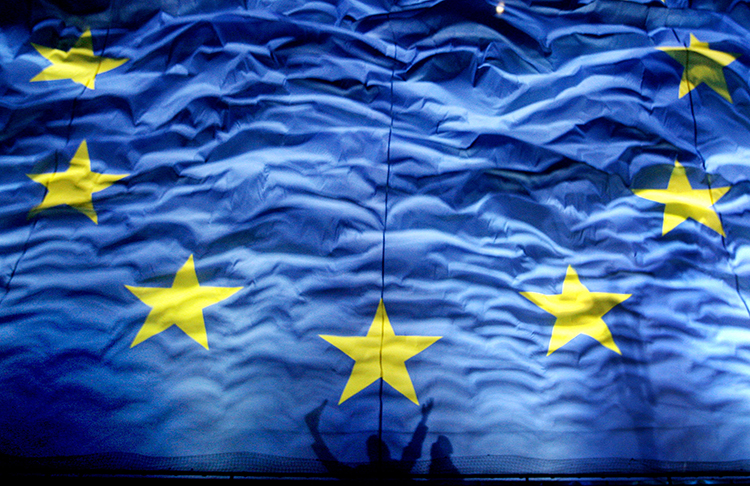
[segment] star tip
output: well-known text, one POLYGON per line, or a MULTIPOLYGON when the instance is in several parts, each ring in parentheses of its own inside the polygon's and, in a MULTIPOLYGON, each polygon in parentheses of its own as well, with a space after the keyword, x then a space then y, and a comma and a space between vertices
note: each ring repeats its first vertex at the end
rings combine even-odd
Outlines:
POLYGON ((77 47, 89 48, 93 49, 92 42, 92 34, 90 28, 86 28, 82 33, 74 45, 77 47))
POLYGON ((334 336, 328 335, 319 334, 318 337, 330 344, 333 344, 330 339, 334 336))
POLYGON ((207 350, 209 350, 209 347, 207 337, 204 333, 203 335, 198 336, 194 336, 190 335, 191 338, 200 345, 207 350))

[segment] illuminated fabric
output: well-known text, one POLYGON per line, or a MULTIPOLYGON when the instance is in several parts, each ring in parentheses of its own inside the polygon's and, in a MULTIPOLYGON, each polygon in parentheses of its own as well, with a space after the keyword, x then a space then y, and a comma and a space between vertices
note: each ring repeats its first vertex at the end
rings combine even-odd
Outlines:
POLYGON ((333 2, 238 0, 183 2, 41 3, 6 17, 0 36, 0 344, 0 453, 9 467, 133 470, 285 472, 343 475, 373 464, 368 447, 395 461, 388 474, 494 474, 733 470, 750 465, 750 197, 750 15, 742 2, 602 1, 486 3, 482 1, 356 0, 333 2))

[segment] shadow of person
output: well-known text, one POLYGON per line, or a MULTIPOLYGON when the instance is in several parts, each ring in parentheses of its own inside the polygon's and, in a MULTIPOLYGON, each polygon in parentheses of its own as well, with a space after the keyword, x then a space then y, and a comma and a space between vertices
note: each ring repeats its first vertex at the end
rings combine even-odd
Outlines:
POLYGON ((335 458, 323 440, 319 430, 320 417, 327 403, 325 399, 321 404, 306 415, 305 420, 314 440, 312 449, 326 468, 333 476, 341 478, 356 476, 361 477, 389 477, 408 478, 412 468, 421 455, 422 448, 427 432, 426 421, 433 407, 434 400, 430 400, 420 408, 422 416, 409 443, 404 449, 400 461, 393 460, 388 447, 378 434, 371 435, 365 442, 369 463, 354 467, 344 464, 335 458))
POLYGON ((440 435, 432 446, 430 451, 431 459, 429 467, 429 474, 430 478, 451 478, 451 484, 457 483, 460 473, 453 463, 450 456, 453 452, 452 444, 446 436, 440 435))

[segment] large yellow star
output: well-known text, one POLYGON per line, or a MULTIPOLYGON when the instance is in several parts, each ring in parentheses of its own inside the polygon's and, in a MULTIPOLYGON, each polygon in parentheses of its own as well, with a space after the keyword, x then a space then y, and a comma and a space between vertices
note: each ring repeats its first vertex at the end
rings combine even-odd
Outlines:
POLYGON ((33 47, 52 64, 30 80, 31 82, 69 79, 90 89, 95 89, 95 76, 116 68, 129 60, 96 56, 93 52, 93 44, 90 30, 86 30, 70 50, 64 51, 31 43, 33 47))
POLYGON ((83 213, 96 223, 98 222, 97 215, 93 207, 92 194, 105 189, 117 181, 130 174, 121 174, 117 175, 92 172, 90 159, 86 142, 83 140, 70 162, 69 167, 66 171, 40 174, 26 174, 32 180, 43 185, 47 188, 47 192, 42 202, 30 211, 29 216, 33 216, 43 209, 67 204, 83 213))
POLYGON ((679 98, 683 97, 702 83, 706 84, 731 103, 732 99, 729 93, 722 68, 737 59, 739 55, 710 49, 708 43, 700 41, 691 33, 689 47, 659 47, 658 49, 664 51, 684 66, 679 92, 679 98))
POLYGON ((196 275, 192 254, 183 266, 177 271, 172 286, 168 288, 154 287, 144 287, 124 286, 132 293, 152 309, 131 345, 131 348, 171 327, 175 324, 190 337, 207 349, 208 345, 203 312, 204 308, 224 300, 243 288, 242 287, 230 288, 201 286, 196 275))
POLYGON ((421 352, 441 338, 430 336, 396 336, 391 325, 384 306, 383 300, 381 299, 374 318, 366 336, 345 337, 339 336, 321 335, 319 336, 355 360, 353 369, 339 401, 339 405, 380 378, 415 403, 419 404, 411 379, 405 365, 405 361, 421 352))
POLYGON ((675 160, 675 167, 672 172, 667 189, 642 189, 632 191, 639 197, 660 203, 665 204, 662 235, 666 234, 688 218, 692 219, 712 229, 723 236, 725 235, 721 222, 715 210, 711 208, 730 188, 729 186, 709 189, 693 189, 687 177, 685 169, 679 162, 675 160))
POLYGON ((629 298, 632 294, 619 294, 613 293, 591 292, 581 283, 577 274, 572 266, 568 266, 561 294, 548 295, 532 292, 521 292, 520 294, 557 318, 554 324, 547 355, 551 355, 555 351, 579 335, 583 334, 592 337, 607 348, 617 353, 622 354, 615 342, 609 329, 603 318, 612 308, 629 298))

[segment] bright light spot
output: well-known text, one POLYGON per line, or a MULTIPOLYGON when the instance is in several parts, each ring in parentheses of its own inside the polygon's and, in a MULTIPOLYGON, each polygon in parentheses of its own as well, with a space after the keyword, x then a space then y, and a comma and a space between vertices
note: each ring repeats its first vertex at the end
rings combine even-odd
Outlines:
POLYGON ((504 12, 505 8, 505 2, 501 0, 497 5, 496 8, 496 12, 499 16, 500 15, 504 12))

